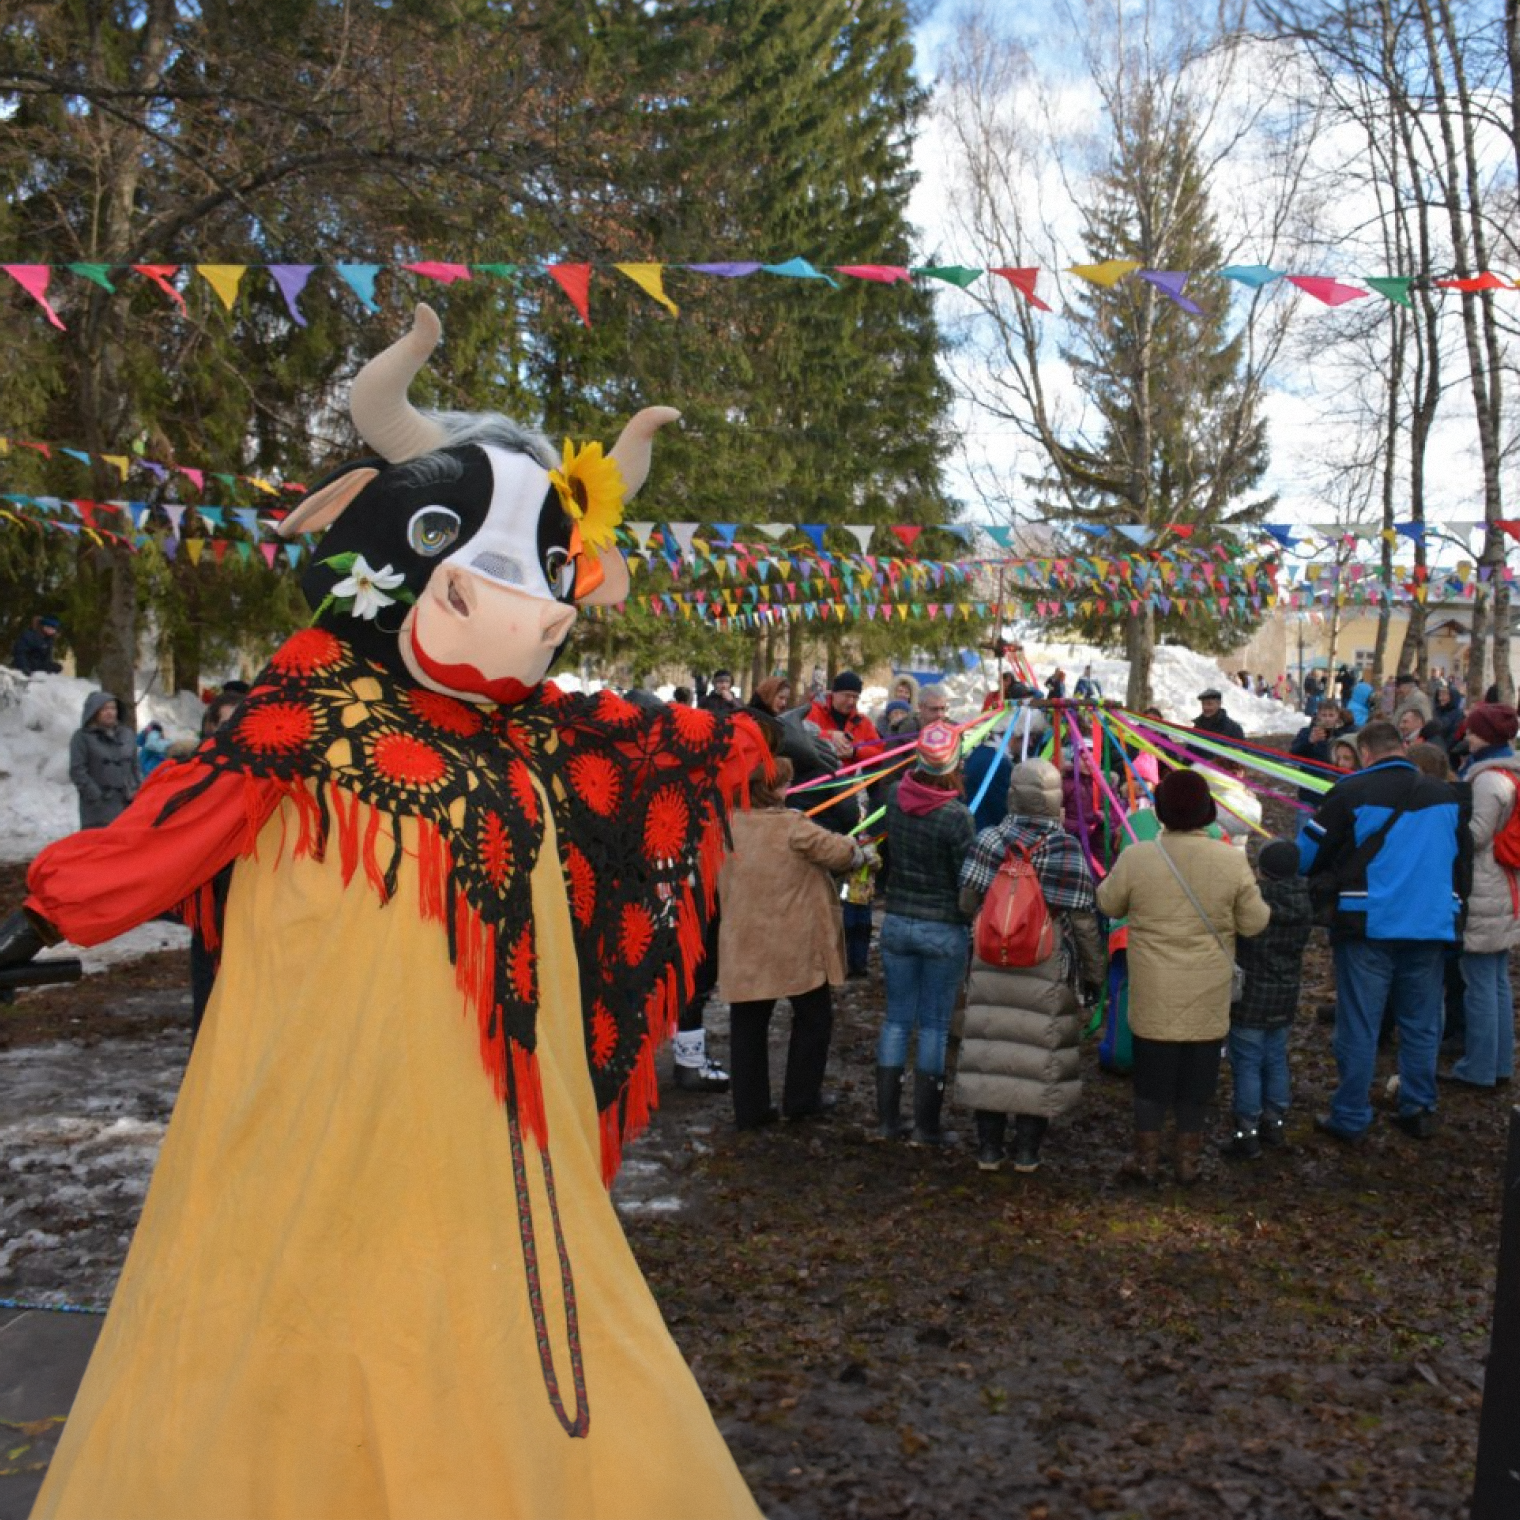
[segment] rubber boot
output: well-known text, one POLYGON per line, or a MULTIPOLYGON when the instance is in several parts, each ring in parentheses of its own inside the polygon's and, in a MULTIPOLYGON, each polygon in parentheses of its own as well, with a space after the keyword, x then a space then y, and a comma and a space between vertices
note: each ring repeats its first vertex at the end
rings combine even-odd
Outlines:
POLYGON ((1119 1176, 1124 1180, 1154 1186, 1159 1174, 1161 1135, 1159 1131, 1138 1131, 1134 1134, 1132 1152, 1121 1165, 1119 1176))
POLYGON ((1037 1171, 1040 1164, 1040 1149, 1049 1121, 1043 1117, 1031 1115, 1017 1115, 1015 1121, 1015 1133, 1013 1163, 1015 1172, 1027 1174, 1037 1171))
POLYGON ((677 1032, 673 1039, 673 1074, 677 1088, 683 1091, 702 1093, 723 1093, 729 1091, 730 1079, 728 1072, 707 1057, 705 1043, 705 1028, 689 1031, 677 1032))
MULTIPOLYGON (((1221 1154, 1231 1159, 1250 1160, 1259 1159, 1262 1154, 1263 1139, 1257 1124, 1238 1119, 1231 1140, 1222 1143, 1219 1148, 1221 1154)), ((1281 1144, 1280 1139, 1269 1143, 1281 1144)))
POLYGON ((1175 1166, 1177 1183, 1184 1186, 1192 1186, 1200 1180, 1203 1136, 1200 1132, 1180 1133, 1176 1136, 1175 1166))
POLYGON ((1007 1124, 1007 1114, 978 1110, 974 1114, 978 1146, 977 1164, 979 1169, 986 1171, 998 1171, 1005 1157, 1005 1140, 1007 1124))
POLYGON ((875 1138, 881 1140, 898 1140, 906 1133, 901 1116, 901 1100, 905 1068, 876 1066, 876 1091, 878 1126, 875 1138))
POLYGON ((911 1144, 923 1146, 950 1146, 958 1143, 958 1134, 941 1128, 940 1119, 945 1089, 944 1075, 931 1075, 915 1070, 913 1105, 914 1120, 911 1144))

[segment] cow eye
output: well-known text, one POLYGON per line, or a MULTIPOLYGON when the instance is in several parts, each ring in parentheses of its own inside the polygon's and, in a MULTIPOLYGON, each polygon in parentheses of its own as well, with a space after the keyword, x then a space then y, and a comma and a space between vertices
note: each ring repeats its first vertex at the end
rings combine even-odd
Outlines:
POLYGON ((544 569, 547 582, 557 598, 563 599, 569 596, 575 584, 575 564, 567 550, 558 546, 551 546, 544 554, 544 569))
POLYGON ((460 520, 458 514, 448 508, 434 505, 419 509, 410 520, 407 531, 408 543, 412 550, 427 557, 436 557, 450 547, 459 538, 460 520))

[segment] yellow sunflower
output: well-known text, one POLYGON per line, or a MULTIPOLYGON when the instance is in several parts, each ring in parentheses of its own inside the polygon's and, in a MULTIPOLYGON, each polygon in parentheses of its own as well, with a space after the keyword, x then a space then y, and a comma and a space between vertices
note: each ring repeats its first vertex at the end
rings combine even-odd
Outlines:
POLYGON ((591 442, 576 449, 568 438, 564 443, 561 469, 550 470, 550 479, 566 511, 578 524, 583 542, 593 555, 615 544, 615 528, 622 522, 624 506, 624 482, 616 461, 604 455, 601 442, 591 442))

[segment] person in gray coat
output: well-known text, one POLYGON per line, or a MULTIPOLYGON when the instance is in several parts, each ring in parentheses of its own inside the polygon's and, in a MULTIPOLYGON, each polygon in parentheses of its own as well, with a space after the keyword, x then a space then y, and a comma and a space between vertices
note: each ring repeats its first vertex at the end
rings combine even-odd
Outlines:
POLYGON ((84 701, 81 726, 70 738, 70 778, 79 793, 81 830, 108 825, 124 810, 138 789, 141 779, 135 733, 120 722, 120 706, 116 698, 103 690, 90 693, 84 701))
POLYGON ((997 1170, 1003 1160, 1008 1115, 1014 1116, 1014 1169, 1027 1174, 1038 1169, 1041 1145, 1050 1120, 1069 1110, 1080 1098, 1081 1007, 1074 989, 1078 979, 1088 1001, 1095 1000, 1105 975, 1105 956, 1096 912, 1094 881, 1078 840, 1063 828, 1061 773, 1048 761, 1032 759, 1013 768, 1008 791, 1008 812, 1000 825, 979 833, 960 873, 960 906, 969 917, 978 911, 1010 848, 1027 850, 1048 909, 1060 932, 1057 950, 1042 964, 1027 968, 997 969, 973 957, 957 1080, 957 1100, 975 1111, 980 1169, 997 1170))

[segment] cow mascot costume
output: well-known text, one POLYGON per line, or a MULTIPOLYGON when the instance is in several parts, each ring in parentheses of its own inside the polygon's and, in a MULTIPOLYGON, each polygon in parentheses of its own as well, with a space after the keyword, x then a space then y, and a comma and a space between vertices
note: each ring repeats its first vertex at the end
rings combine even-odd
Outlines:
POLYGON ((643 1127, 656 1098, 655 1052, 690 992, 722 853, 726 810, 766 754, 748 720, 562 692, 542 680, 584 605, 622 601, 629 575, 612 542, 625 500, 646 478, 653 432, 679 414, 657 407, 635 415, 608 457, 593 443, 556 459, 543 439, 493 415, 418 413, 406 391, 440 336, 436 316, 420 306, 411 332, 364 367, 350 394, 354 425, 378 457, 345 468, 294 508, 283 533, 326 531, 303 584, 317 615, 276 652, 236 715, 185 764, 161 767, 114 826, 61 840, 34 861, 25 908, 0 925, 0 964, 18 964, 55 937, 97 944, 178 903, 207 930, 208 882, 233 859, 218 980, 112 1306, 34 1514, 119 1520, 328 1520, 755 1516, 757 1510, 637 1268, 607 1193, 625 1141, 643 1127))

